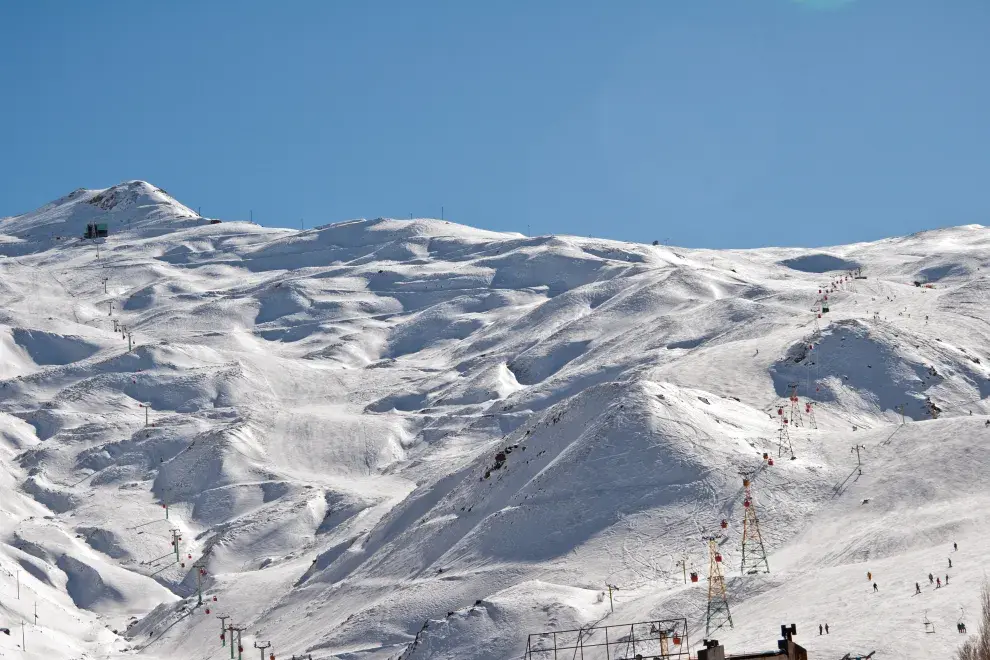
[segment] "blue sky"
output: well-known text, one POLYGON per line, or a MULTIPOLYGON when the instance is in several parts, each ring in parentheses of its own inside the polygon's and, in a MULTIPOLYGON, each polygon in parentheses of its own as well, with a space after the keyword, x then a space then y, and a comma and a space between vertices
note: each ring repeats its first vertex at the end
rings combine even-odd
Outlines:
POLYGON ((70 2, 38 0, 0 5, 0 216, 25 212, 78 187, 96 188, 135 178, 149 180, 206 215, 278 225, 309 226, 359 217, 440 216, 493 230, 588 235, 695 246, 821 245, 866 240, 941 226, 990 222, 990 5, 986 0, 604 0, 406 1, 70 2))

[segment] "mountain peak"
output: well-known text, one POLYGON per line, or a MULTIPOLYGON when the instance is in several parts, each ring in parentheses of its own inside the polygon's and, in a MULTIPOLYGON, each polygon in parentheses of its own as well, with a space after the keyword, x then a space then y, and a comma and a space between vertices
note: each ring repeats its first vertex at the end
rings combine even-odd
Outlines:
POLYGON ((111 233, 123 230, 135 231, 146 230, 158 231, 176 229, 201 221, 198 214, 175 199, 163 189, 143 180, 131 180, 103 189, 88 189, 80 188, 33 211, 0 220, 0 234, 7 235, 1 250, 6 254, 20 254, 48 249, 53 242, 82 237, 89 223, 106 223, 111 233))
POLYGON ((104 211, 117 212, 137 208, 149 209, 153 207, 160 207, 160 211, 167 211, 179 217, 199 217, 196 213, 176 200, 163 189, 145 181, 137 180, 131 180, 102 190, 84 191, 90 193, 86 203, 104 211))

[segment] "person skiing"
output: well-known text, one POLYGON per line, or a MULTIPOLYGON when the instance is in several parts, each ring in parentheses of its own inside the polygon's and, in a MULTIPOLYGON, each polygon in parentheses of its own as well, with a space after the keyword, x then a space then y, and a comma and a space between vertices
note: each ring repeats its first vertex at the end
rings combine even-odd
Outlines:
POLYGON ((916 583, 916 594, 920 594, 921 593, 920 584, 918 583, 916 583))
POLYGON ((941 578, 937 578, 936 581, 936 589, 940 588, 941 586, 941 578))
POLYGON ((948 558, 948 564, 949 568, 952 568, 952 563, 951 558, 952 557, 948 558))
POLYGON ((825 626, 825 630, 827 636, 829 633, 829 626, 826 622, 825 626))
POLYGON ((823 633, 823 627, 820 623, 819 628, 819 635, 821 636, 823 633))
POLYGON ((874 581, 873 586, 874 593, 878 591, 878 586, 874 581))
POLYGON ((931 572, 930 574, 929 572, 929 578, 930 584, 934 584, 934 577, 931 572))
POLYGON ((958 550, 958 546, 956 542, 953 543, 954 551, 956 551, 958 550))
POLYGON ((946 577, 945 582, 946 586, 948 585, 949 581, 949 576, 947 573, 945 577, 946 577))
POLYGON ((868 572, 867 574, 868 578, 868 581, 872 581, 872 572, 868 572))

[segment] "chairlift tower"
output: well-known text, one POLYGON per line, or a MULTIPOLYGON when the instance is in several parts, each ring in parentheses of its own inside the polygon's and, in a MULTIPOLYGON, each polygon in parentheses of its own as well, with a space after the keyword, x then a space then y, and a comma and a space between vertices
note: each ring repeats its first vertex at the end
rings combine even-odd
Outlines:
POLYGON ((235 660, 235 646, 234 642, 235 634, 236 632, 236 660, 243 660, 243 649, 241 633, 248 628, 243 625, 235 625, 231 623, 228 628, 229 632, 230 632, 231 644, 230 648, 231 660, 235 660))
POLYGON ((731 629, 733 626, 727 595, 724 575, 722 569, 722 557, 718 549, 716 537, 707 537, 709 552, 709 574, 708 597, 706 617, 706 638, 710 638, 713 633, 728 624, 731 629))
POLYGON ((198 600, 197 605, 200 606, 203 604, 203 588, 202 590, 203 581, 206 575, 206 566, 201 561, 193 564, 193 567, 196 571, 197 595, 198 600))
POLYGON ((784 413, 784 403, 778 406, 779 429, 778 436, 778 458, 782 456, 783 449, 786 445, 791 455, 791 459, 795 458, 789 434, 789 421, 787 417, 784 413))
POLYGON ((223 614, 221 615, 217 615, 217 617, 221 622, 221 632, 220 637, 222 644, 222 646, 226 647, 226 628, 225 623, 227 619, 231 618, 230 615, 223 614))
POLYGON ((745 497, 744 502, 744 511, 743 530, 741 544, 741 570, 742 574, 755 574, 762 571, 766 573, 770 572, 765 546, 763 542, 754 500, 752 495, 751 482, 748 477, 744 477, 743 481, 745 497))
POLYGON ((805 410, 806 414, 808 414, 811 425, 813 429, 817 430, 817 423, 814 411, 814 404, 810 401, 806 401, 805 406, 805 410))
POLYGON ((802 425, 802 421, 800 411, 799 398, 797 393, 798 383, 789 383, 789 387, 791 390, 789 397, 790 409, 789 421, 791 426, 796 427, 802 425))

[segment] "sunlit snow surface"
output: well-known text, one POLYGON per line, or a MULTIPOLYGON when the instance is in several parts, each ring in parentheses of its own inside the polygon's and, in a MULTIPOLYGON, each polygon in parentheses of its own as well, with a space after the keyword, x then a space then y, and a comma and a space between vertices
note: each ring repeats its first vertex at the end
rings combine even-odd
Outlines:
POLYGON ((223 658, 218 613, 243 626, 245 654, 269 639, 278 658, 312 652, 313 658, 488 660, 522 658, 529 632, 686 616, 694 646, 704 637, 708 535, 721 534, 734 626, 715 635, 734 652, 774 648, 780 623, 797 623, 800 641, 817 659, 877 650, 876 658, 947 658, 964 637, 954 629, 962 607, 973 629, 987 546, 990 364, 986 278, 990 231, 972 225, 830 249, 692 250, 565 236, 536 237, 488 232, 437 220, 358 220, 301 232, 234 222, 211 224, 149 183, 129 182, 105 191, 77 191, 33 213, 0 220, 0 526, 0 609, 3 653, 16 652, 24 619, 28 658, 223 658), (771 574, 739 575, 743 473, 752 475, 771 574), (795 382, 802 412, 810 395, 818 428, 805 415, 790 432, 795 459, 778 443, 778 414, 795 382), (98 244, 80 239, 88 222, 108 222, 110 236, 98 244), (196 607, 196 563, 205 566, 204 606, 196 607), (855 266, 868 278, 829 286, 855 266), (619 586, 612 614, 603 595, 606 582, 619 586), (820 288, 831 306, 814 329, 820 288), (952 579, 939 591, 928 586, 928 572, 952 579), (171 530, 181 537, 178 564, 170 556, 171 530), (702 578, 684 585, 679 559, 702 578), (938 420, 928 420, 926 397, 943 411, 938 420), (131 332, 133 350, 114 322, 131 332), (937 632, 925 634, 925 613, 937 632))

